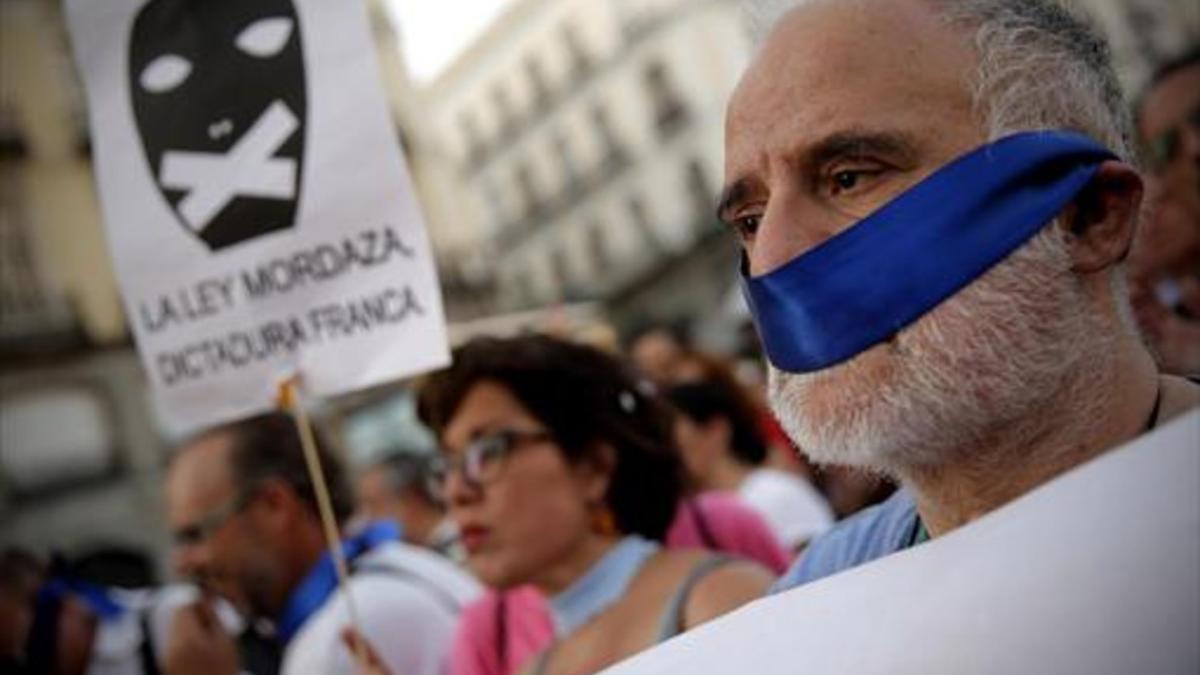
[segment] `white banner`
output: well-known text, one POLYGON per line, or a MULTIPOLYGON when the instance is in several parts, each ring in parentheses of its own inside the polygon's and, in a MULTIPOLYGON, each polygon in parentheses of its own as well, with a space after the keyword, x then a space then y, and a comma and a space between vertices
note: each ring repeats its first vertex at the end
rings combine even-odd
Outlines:
POLYGON ((280 380, 299 372, 307 390, 320 396, 342 393, 445 365, 448 359, 442 304, 428 241, 383 95, 373 41, 361 0, 68 0, 67 13, 76 58, 86 84, 98 182, 110 244, 131 325, 167 425, 182 431, 269 409, 280 380))
POLYGON ((1200 672, 1200 441, 1200 412, 1194 411, 1151 434, 1110 453, 945 536, 869 564, 763 600, 696 629, 606 671, 614 675, 674 675, 685 673, 912 675, 1045 673, 1086 675, 1200 672))

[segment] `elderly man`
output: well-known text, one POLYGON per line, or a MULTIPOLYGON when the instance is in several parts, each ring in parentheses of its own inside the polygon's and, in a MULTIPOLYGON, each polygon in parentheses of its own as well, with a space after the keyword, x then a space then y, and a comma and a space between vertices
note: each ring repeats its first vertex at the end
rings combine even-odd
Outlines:
MULTIPOLYGON (((167 516, 176 541, 175 564, 177 571, 210 589, 228 596, 253 617, 271 622, 284 649, 282 673, 354 673, 353 659, 342 641, 342 631, 350 625, 350 610, 338 589, 333 563, 328 557, 317 506, 295 425, 285 414, 273 413, 214 429, 185 445, 174 459, 167 480, 167 516)), ((460 608, 479 592, 475 581, 437 554, 398 542, 394 524, 372 525, 344 539, 343 548, 353 572, 348 586, 356 605, 360 628, 391 672, 413 675, 444 673, 451 635, 460 608)), ((215 629, 210 604, 201 602, 176 615, 168 645, 168 671, 173 675, 222 675, 235 673, 236 659, 231 640, 215 629)), ((336 458, 317 442, 337 519, 344 521, 351 511, 350 490, 345 473, 336 458)))
POLYGON ((796 443, 816 462, 854 466, 895 476, 905 489, 815 541, 779 587, 806 583, 947 533, 1199 404, 1200 389, 1184 380, 1160 374, 1132 324, 1120 270, 1137 222, 1143 181, 1129 163, 1124 105, 1105 42, 1080 20, 1048 0, 823 0, 795 9, 777 24, 736 90, 727 112, 726 186, 719 213, 743 241, 745 291, 772 364, 769 390, 773 408, 796 443))

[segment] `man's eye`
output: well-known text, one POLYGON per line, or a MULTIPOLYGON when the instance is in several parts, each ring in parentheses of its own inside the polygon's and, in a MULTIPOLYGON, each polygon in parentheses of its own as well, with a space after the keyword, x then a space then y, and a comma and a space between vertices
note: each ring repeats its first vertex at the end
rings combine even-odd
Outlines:
POLYGON ((852 192, 859 193, 871 189, 874 179, 878 178, 884 171, 883 167, 870 166, 839 170, 829 174, 829 194, 835 197, 852 192))
POLYGON ((857 186, 862 175, 862 172, 856 171, 847 170, 841 171, 834 174, 833 178, 836 189, 842 191, 850 190, 857 186))
POLYGON ((746 240, 751 239, 756 232, 761 222, 761 215, 748 215, 746 216, 740 216, 732 219, 731 224, 733 228, 741 239, 746 240))

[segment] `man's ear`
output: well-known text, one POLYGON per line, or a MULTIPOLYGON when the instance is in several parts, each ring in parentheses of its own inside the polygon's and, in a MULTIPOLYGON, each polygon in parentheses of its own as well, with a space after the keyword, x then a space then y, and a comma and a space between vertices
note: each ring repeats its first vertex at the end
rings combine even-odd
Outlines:
POLYGON ((278 526, 286 526, 291 524, 291 519, 297 511, 306 508, 291 486, 279 478, 269 478, 262 481, 257 488, 257 495, 248 508, 253 510, 256 518, 263 522, 268 522, 278 526))
POLYGON ((1091 181, 1064 212, 1060 224, 1068 230, 1073 272, 1092 273, 1106 269, 1122 261, 1130 250, 1135 233, 1144 189, 1142 178, 1132 167, 1120 161, 1108 160, 1100 165, 1091 181))

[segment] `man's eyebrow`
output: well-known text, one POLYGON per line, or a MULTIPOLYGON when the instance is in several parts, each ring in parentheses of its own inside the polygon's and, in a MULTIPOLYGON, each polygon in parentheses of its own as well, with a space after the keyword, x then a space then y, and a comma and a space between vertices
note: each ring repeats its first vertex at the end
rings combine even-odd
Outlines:
MULTIPOLYGON (((880 155, 903 164, 911 163, 917 155, 917 145, 907 133, 884 131, 847 130, 833 133, 815 143, 801 153, 804 165, 818 167, 838 159, 880 155)), ((751 189, 750 178, 743 177, 735 180, 723 189, 717 203, 716 216, 719 220, 729 222, 728 213, 746 198, 751 189)))
POLYGON ((875 132, 851 130, 832 134, 822 139, 808 148, 804 158, 806 164, 812 167, 817 167, 837 159, 881 155, 906 163, 912 160, 916 153, 916 145, 907 134, 896 132, 875 132))
POLYGON ((715 213, 718 220, 727 221, 727 213, 739 204, 738 203, 744 199, 749 191, 749 181, 745 178, 740 178, 735 180, 723 189, 717 203, 717 207, 715 213))

